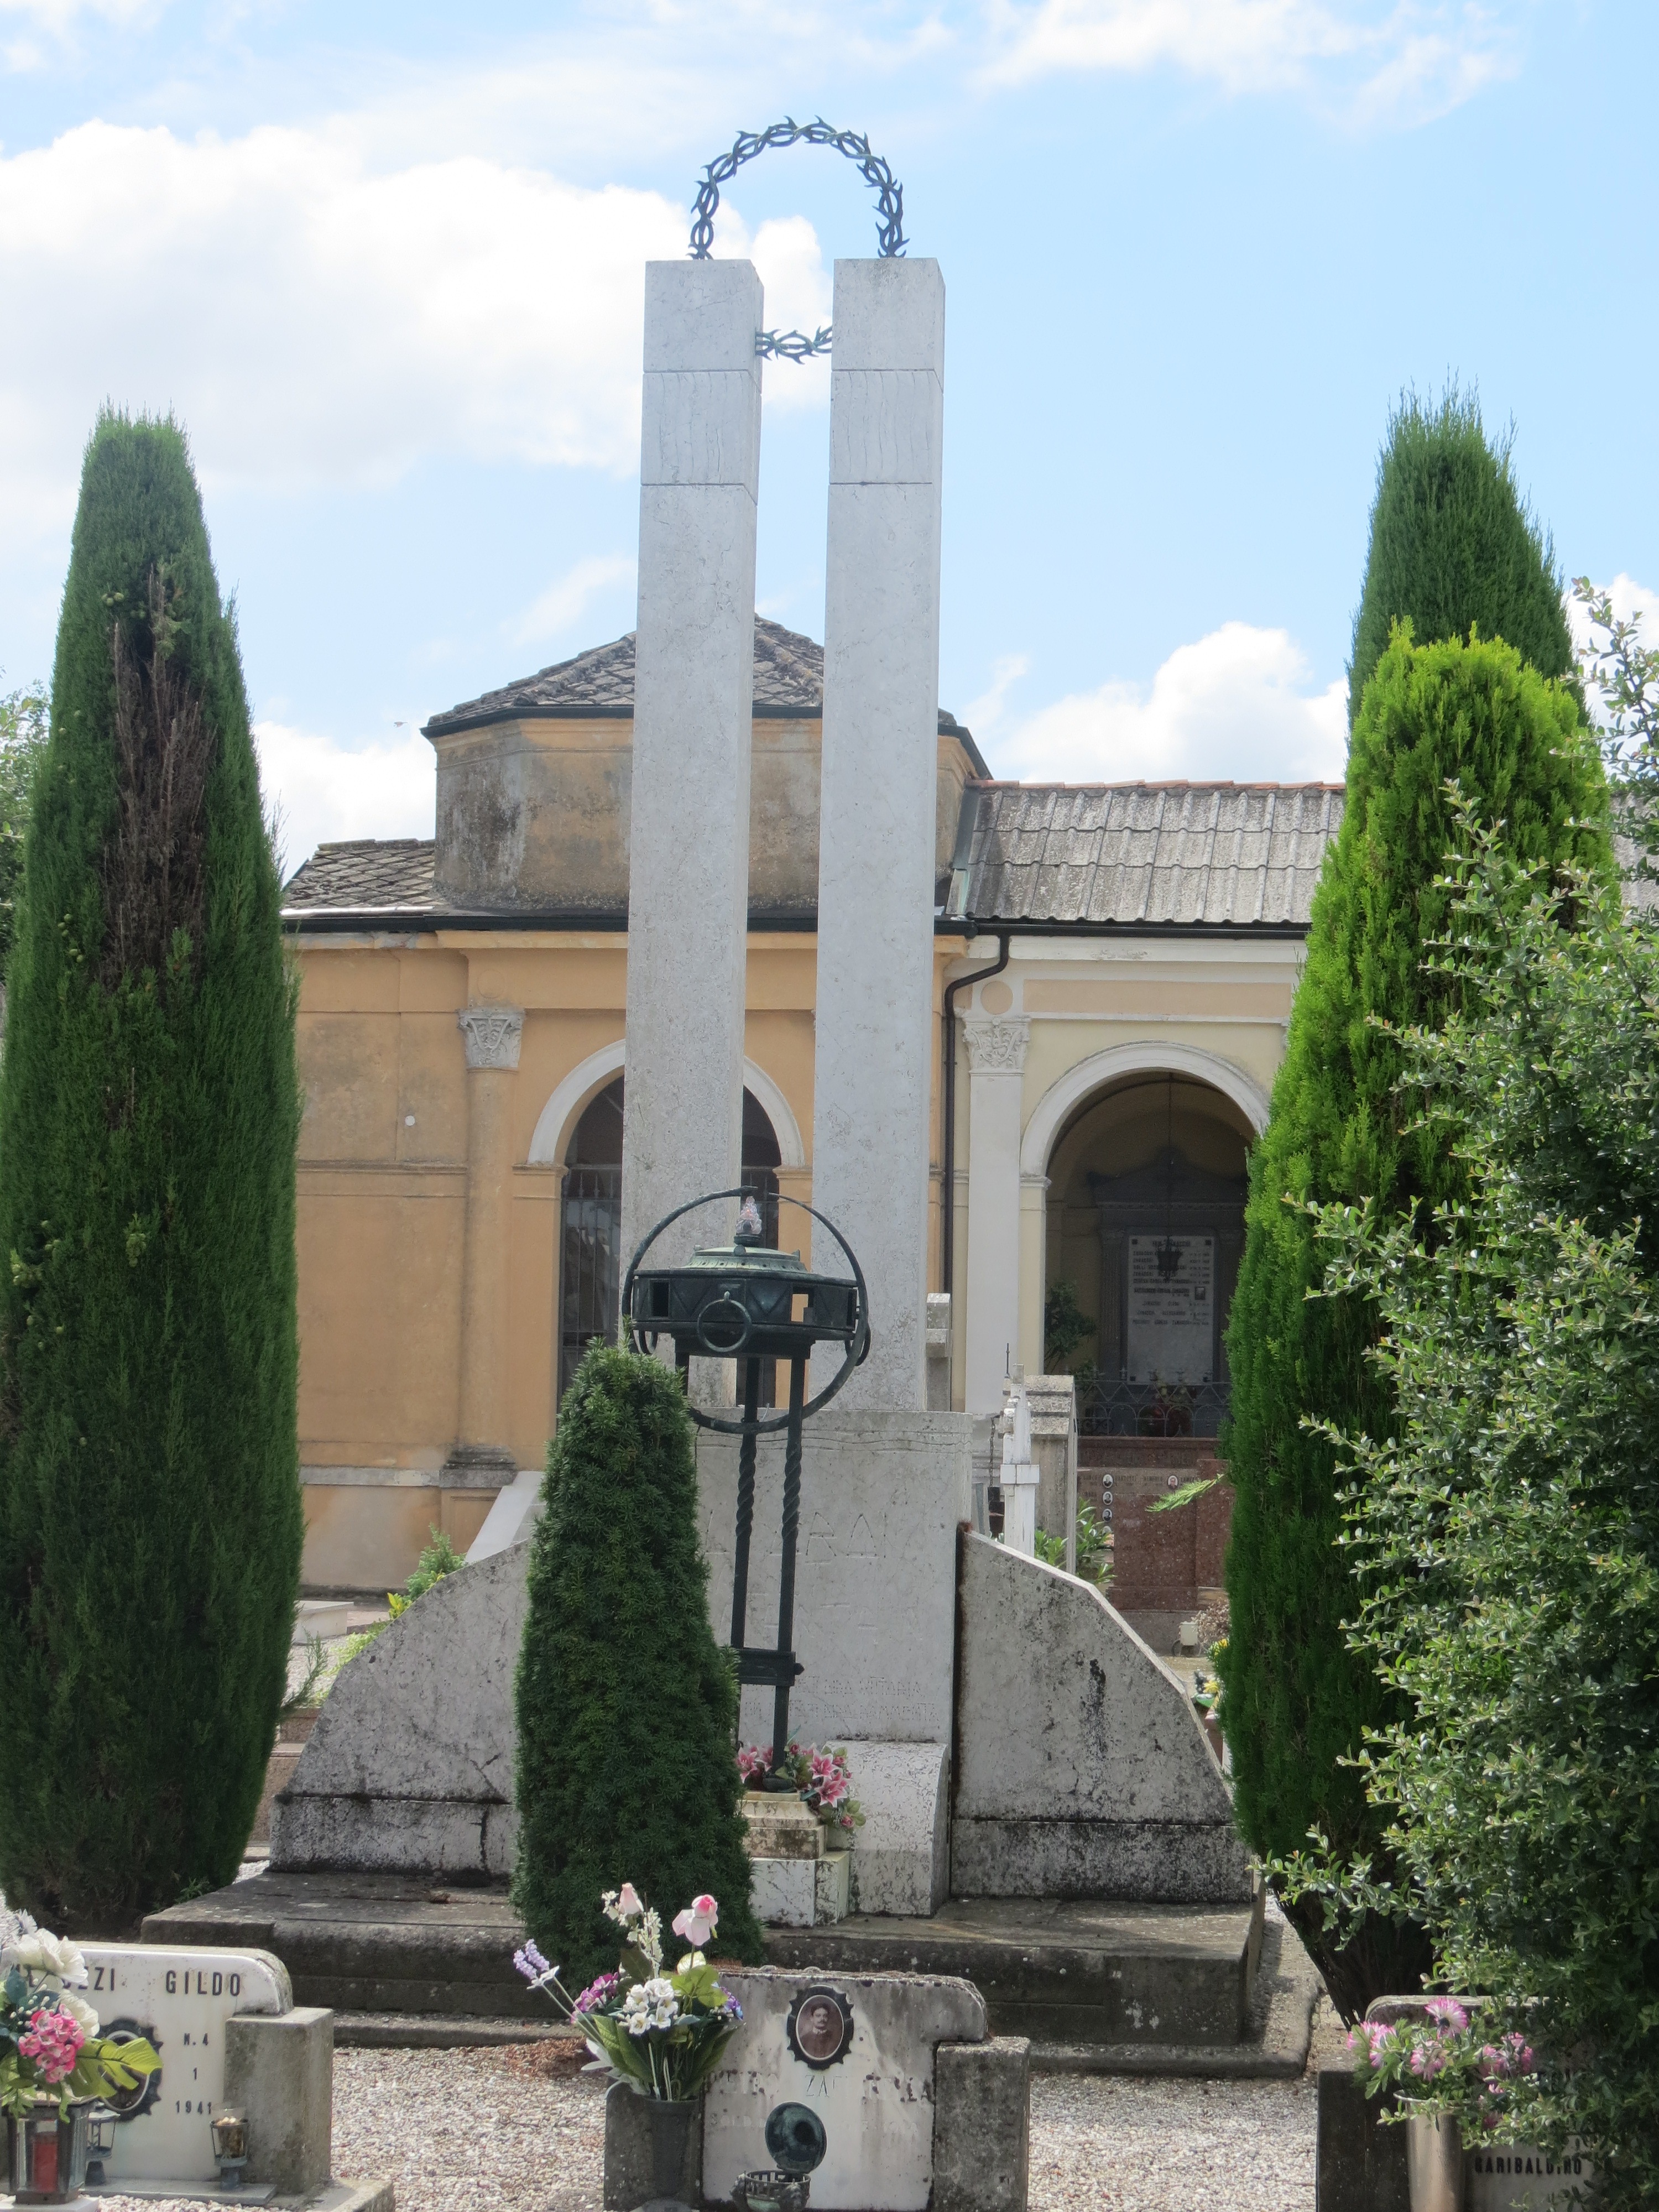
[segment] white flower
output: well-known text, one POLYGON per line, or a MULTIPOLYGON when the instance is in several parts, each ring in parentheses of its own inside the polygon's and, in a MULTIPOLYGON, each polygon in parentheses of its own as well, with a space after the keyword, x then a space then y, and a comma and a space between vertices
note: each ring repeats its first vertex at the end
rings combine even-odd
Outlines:
POLYGON ((59 2008, 76 2021, 86 2037, 90 2038, 98 2035, 100 2026, 100 2018, 96 2011, 82 1999, 70 1993, 65 1992, 59 1996, 59 2008))
POLYGON ((15 1966, 32 1974, 42 1988, 55 1990, 86 1986, 88 1978, 82 1953, 74 1942, 37 1928, 9 1943, 0 1954, 0 1970, 15 1966))
POLYGON ((672 1982, 665 1977, 657 1977, 631 1986, 624 2001, 621 2018, 627 2031, 636 2037, 673 2027, 678 2016, 678 2002, 672 1982))

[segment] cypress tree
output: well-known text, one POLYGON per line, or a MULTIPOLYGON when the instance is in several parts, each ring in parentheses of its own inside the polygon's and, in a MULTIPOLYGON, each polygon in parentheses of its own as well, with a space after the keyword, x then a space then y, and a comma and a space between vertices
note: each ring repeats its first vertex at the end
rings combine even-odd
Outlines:
MULTIPOLYGON (((1342 1862, 1373 1847, 1381 1825, 1352 1765, 1365 1729, 1393 1716, 1372 1670, 1346 1646, 1340 1628, 1358 1602, 1343 1552, 1335 1452, 1310 1420, 1386 1436, 1391 1407, 1366 1354, 1377 1333, 1374 1310, 1356 1295, 1316 1297, 1324 1268, 1305 1203, 1376 1201, 1382 1211, 1413 1211, 1427 1234, 1434 1204, 1459 1194, 1462 1171, 1395 1091, 1402 1060, 1395 1036, 1375 1024, 1435 1024, 1443 988, 1423 963, 1446 913, 1447 894, 1437 882, 1456 832, 1443 786, 1455 777, 1519 860, 1611 867, 1600 761, 1565 687, 1543 678, 1506 644, 1453 640, 1418 647, 1402 626, 1375 668, 1350 742, 1346 817, 1324 864, 1267 1128, 1252 1153, 1243 1257, 1227 1330, 1232 1412, 1222 1443, 1237 1499, 1225 1574, 1231 1607, 1224 1705, 1241 1832, 1264 1856, 1298 1852, 1316 1826, 1342 1862)), ((1343 1950, 1326 1934, 1316 1904, 1291 1911, 1344 2017, 1357 2018, 1374 1996, 1418 1987, 1430 1957, 1421 1930, 1372 1919, 1343 1950)))
POLYGON ((712 1891, 720 1905, 715 1951, 753 1962, 762 1956, 760 1933, 750 1908, 734 1746, 737 1686, 708 1623, 706 1564, 698 1553, 693 1429, 678 1375, 658 1361, 596 1343, 586 1353, 562 1405, 531 1555, 526 1625, 517 1680, 519 1850, 512 1896, 530 1932, 574 1990, 616 1963, 620 1938, 600 1912, 600 1895, 629 1880, 668 1920, 696 1894, 712 1891))
POLYGON ((1419 644, 1449 637, 1501 637, 1546 677, 1570 677, 1575 697, 1582 699, 1552 546, 1527 511, 1514 479, 1509 438, 1494 450, 1485 436, 1478 402, 1453 386, 1435 407, 1407 392, 1391 417, 1379 462, 1365 577, 1355 621, 1349 678, 1350 726, 1356 724, 1366 685, 1397 622, 1408 621, 1419 644))
POLYGON ((221 601, 185 441, 173 422, 103 415, 88 442, 58 634, 48 739, 32 791, 0 1080, 0 1887, 47 1920, 82 1929, 125 1929, 147 1910, 232 1880, 253 1817, 284 1692, 302 1534, 296 1429, 295 984, 280 937, 278 879, 266 834, 233 620, 221 601))

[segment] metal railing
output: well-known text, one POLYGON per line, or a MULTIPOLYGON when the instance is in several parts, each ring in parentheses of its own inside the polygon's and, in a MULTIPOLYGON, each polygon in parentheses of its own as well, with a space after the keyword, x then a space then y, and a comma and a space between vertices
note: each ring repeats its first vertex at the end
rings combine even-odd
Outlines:
POLYGON ((1132 1382, 1123 1376, 1115 1381, 1097 1376, 1079 1392, 1079 1426, 1080 1435, 1162 1438, 1215 1438, 1230 1407, 1230 1387, 1223 1382, 1176 1383, 1132 1382))

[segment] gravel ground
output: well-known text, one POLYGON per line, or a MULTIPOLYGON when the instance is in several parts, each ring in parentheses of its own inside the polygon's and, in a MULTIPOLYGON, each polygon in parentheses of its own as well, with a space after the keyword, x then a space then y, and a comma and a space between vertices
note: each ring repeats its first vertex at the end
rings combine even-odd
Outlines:
MULTIPOLYGON (((580 2072, 577 2056, 544 2045, 448 2051, 340 2050, 335 2057, 335 2166, 342 2176, 392 2178, 398 2212, 601 2212, 604 2081, 580 2072)), ((1060 2076, 1033 2081, 1030 2204, 1037 2212, 1313 2212, 1316 2092, 1311 2074, 1295 2082, 1212 2082, 1060 2076)), ((168 2212, 153 2201, 107 2197, 100 2202, 121 2212, 168 2212)))

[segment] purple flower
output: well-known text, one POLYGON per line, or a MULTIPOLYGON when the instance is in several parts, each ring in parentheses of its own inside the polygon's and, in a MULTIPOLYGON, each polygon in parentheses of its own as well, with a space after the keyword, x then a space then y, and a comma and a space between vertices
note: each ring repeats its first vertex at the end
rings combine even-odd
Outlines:
POLYGON ((550 1966, 533 1941, 526 1941, 525 1947, 514 1953, 513 1962, 517 1971, 534 1985, 538 1986, 556 1975, 558 1968, 550 1966))
POLYGON ((573 2009, 576 2014, 595 2011, 605 2004, 615 1992, 623 1978, 618 1972, 611 1972, 600 1975, 574 1999, 573 2009))
POLYGON ((724 2016, 737 2022, 741 2022, 744 2016, 740 2004, 735 1998, 728 1996, 723 2009, 724 2016))
POLYGON ((1437 1997, 1429 2000, 1425 2008, 1428 2020, 1443 2033, 1462 2033, 1468 2027, 1468 2012, 1451 1997, 1437 1997))

